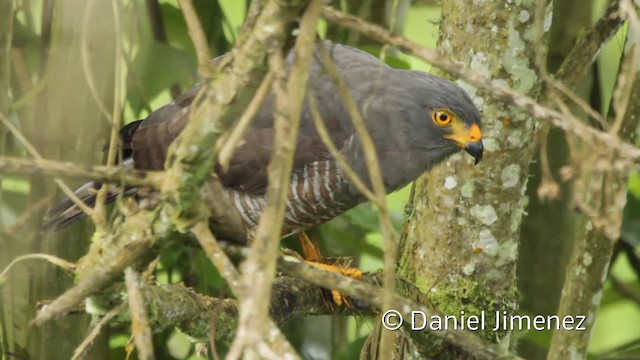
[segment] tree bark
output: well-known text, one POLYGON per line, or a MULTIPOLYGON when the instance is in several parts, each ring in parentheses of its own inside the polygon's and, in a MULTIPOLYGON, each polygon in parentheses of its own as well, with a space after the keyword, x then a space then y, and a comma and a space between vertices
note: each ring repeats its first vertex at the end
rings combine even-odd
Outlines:
MULTIPOLYGON (((487 330, 477 332, 480 336, 510 348, 509 331, 502 329, 496 332, 490 331, 495 325, 494 312, 514 314, 518 302, 515 271, 518 251, 518 235, 527 200, 524 196, 528 175, 528 166, 537 148, 536 137, 541 127, 535 120, 518 109, 497 101, 459 80, 460 85, 470 94, 483 113, 483 129, 486 158, 475 168, 470 158, 463 154, 454 155, 445 163, 429 172, 418 181, 406 235, 400 245, 398 264, 398 275, 415 284, 436 308, 446 315, 460 316, 462 310, 466 316, 486 314, 487 330)), ((501 79, 519 92, 537 98, 540 88, 534 62, 533 41, 536 1, 530 0, 506 5, 501 2, 472 2, 460 0, 450 0, 443 3, 441 33, 438 49, 445 55, 492 79, 501 79)), ((441 358, 469 357, 450 345, 436 340, 431 343, 415 343, 420 353, 441 358)), ((552 14, 548 10, 545 19, 552 14)))

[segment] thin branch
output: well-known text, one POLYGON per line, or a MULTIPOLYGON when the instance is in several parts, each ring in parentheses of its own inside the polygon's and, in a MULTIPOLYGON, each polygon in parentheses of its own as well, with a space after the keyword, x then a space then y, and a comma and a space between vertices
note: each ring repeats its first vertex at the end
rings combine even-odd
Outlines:
MULTIPOLYGON (((317 286, 337 289, 355 298, 364 299, 372 306, 380 308, 383 302, 384 290, 377 286, 380 275, 367 275, 360 281, 311 266, 300 260, 289 256, 279 256, 277 267, 285 273, 296 277, 281 276, 277 278, 273 285, 271 314, 276 324, 282 324, 299 316, 327 314, 323 292, 317 286)), ((213 318, 216 323, 216 340, 228 341, 232 338, 236 325, 237 305, 234 300, 212 298, 199 294, 181 285, 166 285, 156 286, 150 285, 142 288, 146 307, 157 309, 150 321, 155 332, 175 326, 191 336, 201 338, 208 336, 209 327, 197 324, 208 324, 207 319, 213 318)), ((470 331, 459 330, 443 332, 427 332, 450 340, 468 352, 487 358, 506 359, 519 359, 515 355, 507 353, 497 345, 481 339, 470 331)), ((205 223, 200 223, 192 229, 211 260, 218 265, 221 259, 226 259, 228 269, 237 276, 237 272, 213 237, 205 223), (210 252, 212 244, 216 252, 210 252)), ((428 301, 421 301, 424 305, 420 305, 413 301, 394 295, 394 306, 406 319, 410 318, 412 310, 425 312, 430 315, 440 316, 438 310, 430 306, 428 301)), ((226 252, 236 258, 244 258, 247 254, 246 248, 228 243, 222 243, 226 252)), ((362 309, 349 309, 346 313, 372 314, 369 307, 362 309)), ((404 282, 402 286, 412 286, 404 282)), ((416 336, 423 336, 419 331, 416 336)))
MULTIPOLYGON (((332 79, 338 90, 350 116, 364 154, 364 158, 375 198, 378 209, 378 215, 381 227, 381 233, 385 250, 383 259, 384 281, 383 281, 385 293, 383 309, 388 309, 392 307, 392 299, 395 292, 395 278, 396 248, 393 242, 397 235, 393 227, 385 196, 386 191, 378 158, 376 149, 356 103, 346 86, 343 79, 339 75, 326 49, 320 45, 320 56, 324 69, 332 79)), ((386 335, 381 338, 388 340, 386 335)), ((382 349, 388 352, 387 348, 382 349)))
POLYGON ((628 299, 634 302, 636 306, 640 306, 640 292, 636 289, 618 278, 614 275, 611 275, 609 278, 612 284, 616 291, 628 299))
MULTIPOLYGON (((286 42, 284 38, 272 44, 269 53, 269 66, 274 75, 273 90, 275 96, 274 123, 275 134, 274 145, 268 168, 268 184, 266 192, 266 205, 262 210, 259 221, 248 258, 243 265, 243 283, 246 290, 240 302, 240 314, 237 334, 227 356, 228 359, 237 359, 246 351, 254 351, 264 357, 269 357, 261 343, 268 335, 268 329, 263 326, 269 318, 269 301, 271 293, 271 285, 276 273, 276 258, 286 206, 296 141, 313 52, 315 47, 316 29, 322 6, 322 0, 311 0, 300 22, 299 34, 296 40, 295 57, 288 78, 282 48, 286 42)), ((279 31, 287 31, 285 26, 279 31)))
POLYGON ((0 284, 3 283, 11 269, 17 264, 25 260, 31 260, 36 259, 41 260, 45 260, 52 264, 57 266, 67 271, 74 272, 76 269, 76 265, 63 259, 47 254, 27 254, 18 257, 12 260, 5 268, 0 274, 0 284))
POLYGON ((273 72, 269 72, 263 80, 255 95, 229 135, 220 138, 217 143, 220 148, 218 162, 225 171, 228 167, 234 152, 246 133, 246 131, 254 118, 260 109, 270 90, 273 80, 273 72))
MULTIPOLYGON (((286 274, 305 280, 315 285, 338 290, 357 299, 363 299, 371 305, 378 309, 398 311, 406 321, 411 318, 411 311, 421 311, 431 316, 442 316, 438 310, 429 305, 428 297, 417 302, 392 293, 393 306, 389 308, 384 308, 384 301, 388 292, 376 286, 341 275, 334 272, 330 272, 307 264, 296 258, 290 256, 278 257, 278 268, 286 274)), ((470 331, 459 329, 455 331, 446 330, 438 331, 410 331, 412 337, 421 338, 428 334, 432 334, 447 340, 470 353, 484 358, 497 359, 520 359, 516 355, 508 353, 505 349, 482 339, 470 331)))
POLYGON ((85 355, 91 348, 95 341, 99 335, 101 330, 105 326, 113 319, 125 309, 126 309, 127 302, 123 302, 112 309, 99 320, 92 328, 89 333, 82 342, 75 350, 71 360, 76 360, 83 359, 85 355))
MULTIPOLYGON (((393 34, 383 28, 353 16, 339 12, 331 8, 325 7, 322 14, 324 18, 335 23, 360 32, 378 41, 387 42, 457 77, 462 79, 479 88, 487 91, 490 95, 507 103, 520 107, 527 113, 539 119, 548 121, 552 125, 570 133, 588 143, 595 142, 603 146, 616 149, 620 155, 620 160, 640 162, 640 149, 630 144, 623 142, 618 138, 594 129, 579 121, 566 119, 561 113, 541 105, 535 100, 527 96, 520 94, 498 81, 491 80, 473 71, 469 70, 429 49, 421 46, 401 36, 393 34)), ((600 42, 597 49, 600 49, 600 42)))
POLYGON ((178 0, 183 13, 188 29, 189 34, 195 46, 198 60, 198 74, 206 78, 210 78, 213 74, 213 71, 210 60, 212 58, 210 50, 208 46, 206 35, 205 35, 196 12, 194 8, 191 0, 178 0))
POLYGON ((147 172, 136 170, 125 169, 120 167, 108 166, 97 166, 79 165, 74 163, 43 159, 28 159, 13 157, 6 157, 0 156, 0 171, 6 174, 10 173, 23 175, 38 174, 42 174, 54 177, 67 177, 76 180, 93 180, 101 182, 134 186, 147 186, 155 188, 160 188, 160 180, 164 177, 162 172, 147 172))
POLYGON ((149 323, 146 306, 142 292, 143 283, 139 272, 130 267, 125 270, 125 280, 128 296, 128 302, 131 314, 131 324, 132 334, 138 353, 138 358, 142 360, 150 360, 154 359, 152 333, 149 323))
MULTIPOLYGON (((549 350, 548 359, 552 360, 586 356, 595 316, 598 309, 615 242, 619 239, 628 179, 628 169, 612 167, 602 169, 597 165, 598 155, 584 152, 578 152, 573 155, 582 157, 581 161, 589 166, 578 167, 579 175, 574 185, 574 196, 577 207, 584 216, 579 227, 581 236, 577 237, 572 252, 566 277, 558 312, 560 317, 571 315, 589 315, 586 324, 586 331, 554 331, 549 350)), ((625 92, 617 94, 612 101, 612 107, 616 114, 609 134, 618 136, 625 141, 633 142, 636 137, 636 129, 640 121, 637 115, 640 111, 640 82, 637 77, 638 73, 637 60, 639 47, 637 43, 629 44, 629 39, 640 35, 640 26, 635 9, 629 0, 620 0, 621 16, 629 20, 628 32, 635 32, 626 38, 629 45, 625 50, 617 79, 624 82, 631 79, 632 84, 617 84, 616 91, 625 92), (628 101, 634 97, 637 101, 628 101), (621 106, 620 112, 615 106, 621 106), (629 67, 630 62, 635 64, 629 67)), ((618 154, 614 151, 608 151, 600 156, 608 164, 614 163, 618 154)))
MULTIPOLYGON (((81 47, 80 51, 81 57, 82 70, 92 97, 98 108, 102 114, 107 120, 112 121, 112 116, 99 93, 97 89, 89 55, 92 52, 89 50, 88 37, 91 33, 89 30, 92 26, 92 14, 97 0, 89 0, 85 9, 83 23, 83 30, 81 36, 81 47)), ((116 83, 119 81, 116 77, 116 83)))
POLYGON ((135 209, 114 229, 114 234, 106 234, 95 239, 88 253, 83 259, 83 269, 78 274, 78 283, 53 301, 36 316, 33 322, 37 326, 51 319, 63 316, 88 296, 96 292, 136 260, 144 261, 152 246, 165 241, 173 229, 186 230, 198 221, 207 217, 202 200, 201 188, 211 175, 216 156, 212 150, 218 135, 228 129, 249 102, 264 74, 265 45, 283 34, 270 30, 293 20, 303 4, 299 2, 288 4, 278 1, 270 1, 256 19, 246 19, 256 25, 249 34, 244 34, 232 51, 234 61, 224 68, 216 79, 210 82, 204 90, 205 96, 200 97, 192 108, 190 121, 171 147, 171 167, 164 175, 162 181, 162 202, 147 198, 143 208, 135 209))
MULTIPOLYGON (((150 25, 153 36, 156 41, 166 44, 168 39, 167 40, 167 36, 164 22, 162 16, 160 5, 158 0, 145 0, 146 7, 150 25)), ((175 99, 182 93, 182 89, 179 83, 176 82, 170 86, 171 95, 175 99)))
MULTIPOLYGON (((118 145, 120 141, 119 133, 122 120, 121 117, 121 96, 120 92, 121 86, 121 71, 122 49, 121 29, 119 8, 117 0, 112 0, 112 4, 114 24, 115 42, 114 46, 115 50, 114 59, 114 89, 112 114, 108 117, 111 123, 111 128, 110 139, 108 147, 106 165, 111 166, 115 164, 118 153, 118 145)), ((98 232, 106 232, 105 224, 106 222, 106 213, 105 204, 109 188, 109 184, 103 184, 97 194, 94 209, 95 214, 94 223, 98 232)))
POLYGON ((377 204, 378 199, 355 172, 331 140, 329 133, 319 111, 312 92, 310 90, 307 99, 310 112, 315 126, 320 138, 340 167, 341 170, 344 174, 351 184, 353 184, 362 195, 374 204, 377 204))
POLYGON ((556 79, 568 85, 569 88, 573 88, 583 76, 588 66, 591 64, 602 49, 604 44, 610 40, 620 28, 624 21, 619 14, 619 8, 620 0, 612 0, 602 16, 599 20, 589 31, 585 36, 581 37, 571 50, 556 73, 555 74, 556 79))
MULTIPOLYGON (((0 112, 0 121, 25 148, 36 160, 43 160, 42 156, 37 151, 16 127, 0 112)), ((69 199, 73 201, 76 206, 89 216, 93 217, 94 213, 92 209, 79 199, 70 187, 65 184, 60 178, 54 178, 54 182, 63 192, 69 199)))
MULTIPOLYGON (((244 289, 241 284, 240 278, 240 274, 227 256, 220 247, 217 241, 211 232, 207 222, 200 222, 194 226, 191 230, 203 249, 218 271, 237 296, 242 297, 244 289)), ((298 358, 297 354, 278 328, 271 319, 268 319, 264 325, 269 331, 270 336, 265 338, 271 343, 272 347, 283 357, 288 357, 292 359, 298 358)), ((217 331, 216 336, 222 336, 230 332, 223 329, 235 328, 235 324, 225 321, 224 324, 217 322, 215 327, 217 331)), ((237 315, 237 309, 232 312, 237 315)), ((200 309, 200 306, 195 309, 200 309)))
MULTIPOLYGON (((141 211, 127 216, 126 221, 119 226, 119 232, 115 239, 110 236, 100 238, 94 242, 92 247, 82 260, 82 272, 78 272, 79 282, 55 299, 38 313, 32 323, 37 326, 41 326, 44 322, 64 316, 87 297, 99 290, 116 276, 122 274, 125 268, 144 255, 148 254, 157 237, 164 234, 156 229, 150 229, 150 225, 155 222, 155 214, 145 211, 141 211), (103 252, 106 247, 110 250, 103 252)), ((165 231, 169 230, 164 226, 165 231)))
POLYGON ((640 34, 640 23, 637 12, 640 5, 635 8, 633 4, 628 0, 622 0, 620 7, 620 11, 623 17, 628 19, 629 25, 627 36, 631 36, 633 40, 627 40, 625 50, 626 54, 622 57, 619 71, 612 97, 613 110, 615 108, 615 114, 612 126, 609 130, 609 134, 617 135, 621 129, 625 118, 628 122, 627 110, 636 85, 636 78, 640 61, 640 45, 636 39, 640 34))

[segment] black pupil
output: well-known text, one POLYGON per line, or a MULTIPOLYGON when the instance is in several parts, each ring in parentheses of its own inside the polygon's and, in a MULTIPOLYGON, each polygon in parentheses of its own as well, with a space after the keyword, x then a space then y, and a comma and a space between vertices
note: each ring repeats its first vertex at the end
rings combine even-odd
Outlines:
POLYGON ((449 116, 443 113, 442 112, 439 116, 440 121, 444 122, 448 121, 449 116))

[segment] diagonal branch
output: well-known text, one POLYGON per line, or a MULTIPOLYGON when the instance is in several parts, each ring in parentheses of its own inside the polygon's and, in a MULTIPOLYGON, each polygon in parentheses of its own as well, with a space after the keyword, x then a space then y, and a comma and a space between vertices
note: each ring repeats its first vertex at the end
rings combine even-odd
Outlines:
POLYGON ((118 184, 133 186, 147 186, 155 188, 159 188, 162 177, 162 172, 148 172, 136 170, 131 170, 113 166, 96 166, 80 165, 68 162, 44 159, 27 159, 15 157, 8 157, 0 156, 0 170, 4 173, 25 175, 36 174, 42 174, 54 177, 67 177, 76 180, 93 180, 99 182, 118 184))
POLYGON ((622 26, 624 19, 620 16, 619 11, 620 0, 613 0, 607 8, 598 22, 591 28, 587 34, 579 39, 573 47, 554 76, 556 80, 563 82, 570 88, 575 87, 584 74, 589 65, 591 64, 602 49, 604 44, 609 41, 622 26))
POLYGON ((202 202, 202 184, 210 178, 217 154, 211 151, 219 135, 228 129, 252 98, 265 73, 266 45, 284 34, 275 33, 271 30, 293 21, 303 4, 292 1, 293 5, 278 1, 270 1, 262 12, 256 14, 257 19, 247 19, 255 24, 239 41, 231 54, 233 62, 220 71, 219 76, 204 88, 205 94, 193 105, 190 122, 172 146, 170 167, 166 173, 162 185, 163 202, 146 204, 145 208, 132 211, 119 226, 115 227, 112 234, 99 234, 82 262, 77 284, 54 300, 35 317, 34 324, 39 325, 48 320, 63 316, 83 300, 103 287, 135 261, 145 261, 144 255, 149 253, 152 246, 164 242, 175 229, 187 229, 200 219, 206 219, 207 212, 202 202))
POLYGON ((248 257, 243 266, 243 284, 246 291, 240 301, 240 311, 238 331, 228 355, 227 359, 237 359, 246 351, 258 353, 266 357, 258 343, 269 337, 267 330, 263 325, 269 318, 269 301, 271 293, 271 285, 276 272, 276 259, 285 211, 296 141, 313 52, 315 47, 316 29, 323 0, 311 0, 301 20, 298 37, 296 41, 294 60, 288 79, 285 68, 285 61, 283 55, 286 51, 284 38, 268 50, 270 70, 274 74, 273 91, 275 96, 274 123, 275 133, 274 146, 268 168, 268 184, 266 192, 266 205, 262 211, 254 240, 248 257))
POLYGON ((450 60, 445 58, 432 50, 421 46, 401 36, 393 34, 383 28, 365 21, 359 18, 325 7, 322 14, 327 20, 362 33, 378 41, 389 43, 447 72, 456 77, 463 79, 470 84, 486 91, 492 96, 505 102, 521 108, 530 115, 542 120, 546 120, 552 125, 565 131, 569 132, 587 143, 595 143, 608 148, 614 148, 619 152, 621 161, 627 161, 640 162, 640 149, 609 134, 596 130, 575 119, 568 119, 560 112, 541 105, 534 99, 519 93, 498 81, 491 80, 450 60))

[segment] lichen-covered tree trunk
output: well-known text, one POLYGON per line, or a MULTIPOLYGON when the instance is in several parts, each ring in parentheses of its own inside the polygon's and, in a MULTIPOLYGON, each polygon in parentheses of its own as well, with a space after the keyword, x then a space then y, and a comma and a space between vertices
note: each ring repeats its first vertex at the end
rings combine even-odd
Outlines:
MULTIPOLYGON (((414 283, 443 314, 460 316, 462 310, 468 316, 486 314, 486 330, 477 332, 482 337, 509 346, 509 332, 504 330, 493 332, 496 311, 513 314, 518 302, 515 271, 518 252, 519 231, 527 200, 525 196, 529 164, 537 148, 536 137, 541 128, 539 123, 516 108, 506 105, 462 81, 457 82, 470 94, 483 113, 482 124, 485 158, 479 165, 473 166, 472 159, 461 153, 452 157, 418 181, 406 236, 400 245, 397 275, 414 283)), ((534 22, 537 1, 528 0, 517 2, 481 2, 461 0, 443 1, 443 10, 439 51, 454 60, 466 64, 472 69, 492 79, 501 80, 519 92, 537 98, 539 91, 539 84, 534 61, 533 43, 535 27, 534 22)), ((435 341, 416 345, 423 354, 437 354, 441 358, 465 357, 450 345, 435 341)), ((545 32, 549 29, 551 12, 547 9, 544 27, 545 32)))

